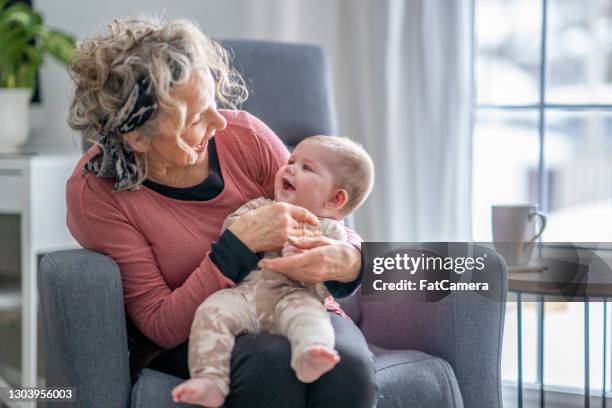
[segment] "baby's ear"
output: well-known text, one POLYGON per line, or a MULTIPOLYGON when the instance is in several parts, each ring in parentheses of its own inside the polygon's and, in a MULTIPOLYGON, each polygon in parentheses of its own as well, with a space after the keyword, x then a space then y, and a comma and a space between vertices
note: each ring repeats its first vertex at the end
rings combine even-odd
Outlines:
POLYGON ((333 191, 332 195, 328 201, 328 205, 332 207, 335 210, 339 210, 345 206, 348 201, 348 192, 344 189, 337 189, 333 191))
POLYGON ((150 143, 150 139, 146 137, 140 132, 138 130, 134 130, 124 135, 124 139, 127 144, 131 147, 133 151, 140 153, 144 153, 148 151, 150 143))

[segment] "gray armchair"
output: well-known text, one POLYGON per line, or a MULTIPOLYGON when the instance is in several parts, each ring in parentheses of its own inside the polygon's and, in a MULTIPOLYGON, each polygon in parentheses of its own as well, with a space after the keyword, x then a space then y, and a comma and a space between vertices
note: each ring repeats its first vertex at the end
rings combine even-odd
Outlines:
MULTIPOLYGON (((439 303, 386 303, 366 302, 357 294, 340 302, 363 332, 374 354, 379 386, 379 407, 443 407, 492 408, 501 407, 500 357, 505 305, 505 298, 497 301, 481 298, 468 300, 454 295, 439 303)), ((127 333, 120 274, 117 264, 109 257, 87 250, 74 250, 48 254, 43 258, 39 274, 40 305, 46 341, 47 382, 48 386, 74 386, 80 407, 164 407, 187 406, 171 402, 170 390, 183 380, 146 368, 133 385, 130 377, 127 333)), ((244 73, 253 92, 242 108, 261 118, 290 146, 309 134, 334 134, 335 124, 329 78, 323 53, 315 46, 243 41, 225 41, 224 45, 233 50, 235 66, 244 73)), ((475 257, 486 253, 493 265, 486 273, 486 279, 502 288, 505 295, 506 265, 495 252, 483 247, 476 247, 475 257)))

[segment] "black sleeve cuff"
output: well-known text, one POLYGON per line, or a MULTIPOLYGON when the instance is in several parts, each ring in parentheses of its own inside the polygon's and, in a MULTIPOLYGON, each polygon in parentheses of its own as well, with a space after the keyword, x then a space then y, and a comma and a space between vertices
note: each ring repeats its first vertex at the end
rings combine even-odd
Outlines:
POLYGON ((354 293, 361 284, 363 280, 364 276, 364 268, 362 267, 360 271, 359 275, 354 281, 350 282, 328 281, 324 282, 327 289, 334 298, 342 298, 347 297, 354 293))
POLYGON ((240 282, 245 277, 253 270, 257 267, 260 257, 254 253, 237 237, 227 228, 222 234, 217 242, 214 242, 211 246, 211 251, 210 258, 224 275, 236 283, 240 282))

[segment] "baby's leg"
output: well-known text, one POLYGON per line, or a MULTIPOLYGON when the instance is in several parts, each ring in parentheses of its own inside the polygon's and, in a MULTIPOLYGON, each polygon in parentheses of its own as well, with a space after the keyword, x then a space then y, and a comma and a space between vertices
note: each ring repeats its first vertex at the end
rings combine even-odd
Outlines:
POLYGON ((235 338, 240 333, 257 331, 252 322, 255 321, 247 301, 243 295, 236 289, 226 289, 217 292, 207 298, 197 309, 191 329, 188 356, 191 379, 176 387, 172 392, 173 400, 210 407, 220 407, 224 402, 229 390, 229 381, 230 359, 234 344, 235 338))
POLYGON ((276 329, 290 340, 292 350, 291 367, 295 370, 297 378, 306 384, 316 380, 322 375, 331 370, 339 361, 338 353, 334 350, 335 336, 328 314, 321 302, 316 296, 304 289, 296 289, 280 299, 276 306, 275 313, 276 329))

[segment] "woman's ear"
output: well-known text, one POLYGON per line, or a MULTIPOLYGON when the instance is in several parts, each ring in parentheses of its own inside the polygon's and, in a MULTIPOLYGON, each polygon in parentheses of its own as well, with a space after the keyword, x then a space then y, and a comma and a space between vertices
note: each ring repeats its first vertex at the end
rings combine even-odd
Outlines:
POLYGON ((345 206, 348 201, 348 192, 344 189, 336 189, 333 193, 331 197, 328 201, 328 206, 335 210, 340 210, 345 206))
POLYGON ((150 139, 146 137, 140 132, 138 130, 134 130, 124 135, 124 140, 131 148, 134 152, 143 153, 148 152, 150 144, 150 139))

